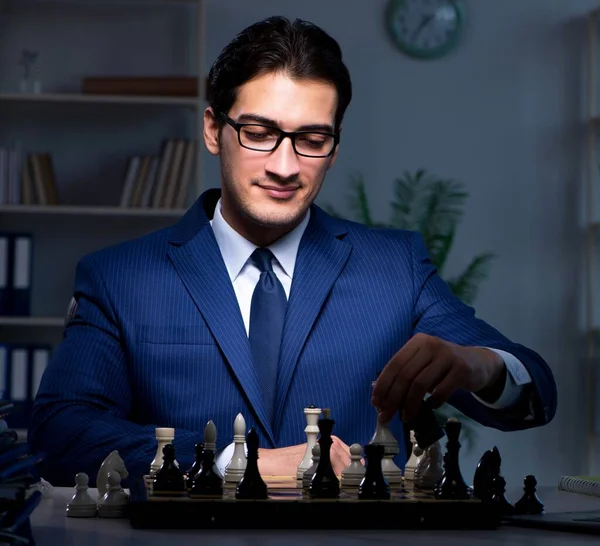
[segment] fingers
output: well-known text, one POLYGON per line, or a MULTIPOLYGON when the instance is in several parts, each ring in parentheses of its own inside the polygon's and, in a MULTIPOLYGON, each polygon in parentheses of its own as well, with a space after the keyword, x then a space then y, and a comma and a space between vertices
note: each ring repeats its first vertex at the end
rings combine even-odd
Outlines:
POLYGON ((387 399, 390 390, 395 380, 398 370, 402 368, 406 362, 410 360, 419 349, 419 341, 415 336, 405 344, 392 358, 384 368, 377 379, 373 388, 372 397, 372 405, 377 408, 381 408, 382 403, 387 399))
MULTIPOLYGON (((380 420, 387 423, 400 408, 405 408, 407 401, 407 396, 412 389, 417 379, 430 365, 434 355, 429 344, 421 344, 406 363, 390 362, 390 368, 394 367, 396 370, 394 381, 389 390, 386 397, 380 400, 380 420)), ((426 393, 429 385, 425 385, 425 392, 421 398, 422 399, 426 393)))
POLYGON ((333 442, 331 447, 330 456, 332 466, 336 475, 340 476, 342 472, 350 463, 350 456, 349 447, 342 440, 337 437, 332 435, 333 442))
POLYGON ((452 384, 452 377, 451 366, 449 362, 438 358, 432 361, 429 366, 423 368, 411 383, 407 393, 403 404, 401 404, 402 410, 402 420, 405 422, 411 422, 415 420, 418 414, 419 409, 426 395, 437 387, 443 381, 452 384))

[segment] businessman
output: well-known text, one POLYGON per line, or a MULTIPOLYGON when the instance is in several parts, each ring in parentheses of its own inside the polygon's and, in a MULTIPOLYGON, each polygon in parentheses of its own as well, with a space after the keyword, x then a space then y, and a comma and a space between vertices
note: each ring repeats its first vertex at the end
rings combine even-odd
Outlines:
POLYGON ((339 152, 342 123, 351 98, 351 80, 336 41, 313 24, 273 17, 246 28, 227 45, 210 69, 203 138, 207 150, 220 158, 220 188, 203 193, 180 221, 167 229, 87 255, 77 265, 73 311, 61 343, 41 382, 29 431, 31 445, 48 453, 41 474, 52 483, 72 483, 74 473, 82 471, 93 477, 106 454, 117 448, 132 476, 146 474, 156 449, 155 426, 174 426, 176 455, 183 469, 192 463, 194 446, 210 418, 217 424, 219 450, 231 443, 234 419, 240 411, 259 435, 261 472, 293 475, 305 449, 305 406, 330 407, 336 422, 332 460, 338 473, 348 461, 348 444, 369 442, 377 418, 388 422, 397 439, 403 437, 403 421, 411 421, 424 397, 430 395, 435 406, 447 402, 483 425, 507 431, 545 425, 556 411, 556 388, 551 370, 537 353, 503 336, 455 297, 435 271, 419 233, 371 228, 328 216, 313 203, 339 152))

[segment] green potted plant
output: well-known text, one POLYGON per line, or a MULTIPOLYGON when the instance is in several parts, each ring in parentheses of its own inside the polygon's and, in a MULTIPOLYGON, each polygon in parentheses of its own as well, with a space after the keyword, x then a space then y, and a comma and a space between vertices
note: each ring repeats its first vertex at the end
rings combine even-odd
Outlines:
MULTIPOLYGON (((464 205, 468 197, 463 184, 457 180, 436 176, 422 168, 413 173, 407 172, 395 181, 394 194, 391 203, 391 214, 388 222, 380 222, 373 217, 369 204, 363 175, 354 176, 351 181, 350 208, 356 221, 375 227, 405 229, 419 232, 423 238, 433 264, 444 279, 453 293, 467 305, 472 305, 475 301, 480 283, 487 277, 490 265, 494 257, 493 253, 479 253, 456 276, 445 276, 445 266, 453 244, 458 225, 464 214, 464 205)), ((463 422, 463 437, 469 450, 473 445, 476 432, 471 421, 449 405, 444 405, 435 413, 441 424, 454 415, 463 422)), ((332 206, 328 205, 324 209, 336 217, 341 216, 332 206)))

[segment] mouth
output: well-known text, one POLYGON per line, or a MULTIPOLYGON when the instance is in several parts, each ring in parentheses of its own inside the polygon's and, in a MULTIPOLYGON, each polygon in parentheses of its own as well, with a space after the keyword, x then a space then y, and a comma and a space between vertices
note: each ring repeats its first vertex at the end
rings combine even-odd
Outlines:
POLYGON ((292 198, 300 188, 297 186, 284 187, 271 185, 262 185, 258 186, 267 193, 271 197, 275 199, 282 200, 286 200, 292 198))

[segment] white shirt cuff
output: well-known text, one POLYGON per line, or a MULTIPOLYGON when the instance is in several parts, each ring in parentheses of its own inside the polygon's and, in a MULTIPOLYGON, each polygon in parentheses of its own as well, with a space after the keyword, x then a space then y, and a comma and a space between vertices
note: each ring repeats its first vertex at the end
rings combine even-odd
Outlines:
POLYGON ((523 386, 531 382, 531 376, 520 360, 508 352, 492 348, 486 348, 498 354, 502 358, 507 369, 506 380, 503 391, 499 398, 493 403, 488 403, 473 393, 473 395, 478 401, 484 405, 493 409, 501 409, 509 407, 518 401, 523 389, 523 386))
POLYGON ((229 463, 233 455, 234 445, 235 444, 231 443, 225 447, 220 453, 218 453, 216 458, 215 463, 220 472, 221 476, 225 476, 225 468, 229 463))

